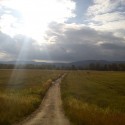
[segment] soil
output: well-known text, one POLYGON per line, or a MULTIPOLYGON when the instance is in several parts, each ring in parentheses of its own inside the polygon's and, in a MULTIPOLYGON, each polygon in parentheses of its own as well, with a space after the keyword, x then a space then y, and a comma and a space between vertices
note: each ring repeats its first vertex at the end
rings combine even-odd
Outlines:
POLYGON ((62 107, 62 103, 60 90, 60 86, 61 80, 63 77, 62 77, 58 79, 57 79, 50 88, 47 93, 42 102, 40 106, 36 111, 23 121, 20 123, 15 125, 70 125, 70 122, 69 121, 64 114, 63 108, 62 107))

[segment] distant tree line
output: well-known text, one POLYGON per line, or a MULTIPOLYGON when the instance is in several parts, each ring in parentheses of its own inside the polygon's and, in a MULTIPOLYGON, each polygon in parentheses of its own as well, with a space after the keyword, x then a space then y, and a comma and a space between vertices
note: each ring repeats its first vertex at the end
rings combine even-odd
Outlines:
POLYGON ((118 63, 120 64, 116 63, 106 64, 95 63, 91 63, 87 66, 76 66, 74 65, 67 67, 64 68, 71 70, 90 70, 105 71, 125 71, 125 63, 118 63))
POLYGON ((101 65, 100 63, 93 63, 89 64, 89 65, 88 69, 90 70, 94 70, 107 71, 125 71, 125 64, 123 63, 119 64, 115 63, 109 64, 105 64, 101 65))
POLYGON ((63 66, 64 65, 60 66, 57 66, 53 64, 43 64, 39 65, 31 64, 20 64, 16 65, 12 64, 0 64, 0 69, 42 69, 57 70, 91 70, 106 71, 125 71, 125 64, 123 63, 118 64, 118 63, 107 64, 93 63, 88 64, 90 65, 84 66, 85 65, 81 66, 77 66, 73 65, 63 66))
POLYGON ((40 65, 28 64, 20 64, 16 65, 12 64, 0 64, 0 69, 55 69, 56 68, 55 65, 42 65, 44 64, 40 65))

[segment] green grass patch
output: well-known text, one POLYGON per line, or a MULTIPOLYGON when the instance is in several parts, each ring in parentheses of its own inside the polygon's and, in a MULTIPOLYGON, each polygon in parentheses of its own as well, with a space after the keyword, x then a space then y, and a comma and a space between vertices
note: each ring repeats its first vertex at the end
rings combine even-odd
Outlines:
POLYGON ((75 125, 124 125, 125 123, 125 72, 109 72, 89 71, 72 71, 68 73, 68 74, 63 80, 61 86, 61 88, 63 103, 65 111, 66 114, 75 125))

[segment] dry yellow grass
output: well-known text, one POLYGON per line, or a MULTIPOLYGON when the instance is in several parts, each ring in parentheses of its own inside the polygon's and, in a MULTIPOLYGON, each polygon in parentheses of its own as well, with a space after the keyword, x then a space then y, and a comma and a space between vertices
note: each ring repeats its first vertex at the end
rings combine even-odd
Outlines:
POLYGON ((28 115, 36 109, 39 105, 44 95, 50 86, 52 81, 56 79, 59 75, 61 72, 62 71, 36 70, 0 70, 0 125, 10 125, 15 122, 17 122, 24 118, 24 117, 28 115))
POLYGON ((125 77, 125 72, 109 72, 83 71, 72 71, 65 77, 61 85, 61 88, 63 103, 65 111, 66 114, 75 125, 125 125, 125 77))

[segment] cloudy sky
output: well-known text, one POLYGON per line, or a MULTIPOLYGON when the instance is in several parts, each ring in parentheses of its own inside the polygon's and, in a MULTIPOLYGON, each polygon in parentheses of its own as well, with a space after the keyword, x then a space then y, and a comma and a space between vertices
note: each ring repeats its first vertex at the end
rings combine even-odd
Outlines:
POLYGON ((66 62, 84 60, 91 60, 95 59, 100 60, 125 60, 125 0, 50 0, 44 0, 46 1, 38 0, 0 0, 0 61, 23 60, 31 61, 32 60, 36 61, 61 62, 66 62))

